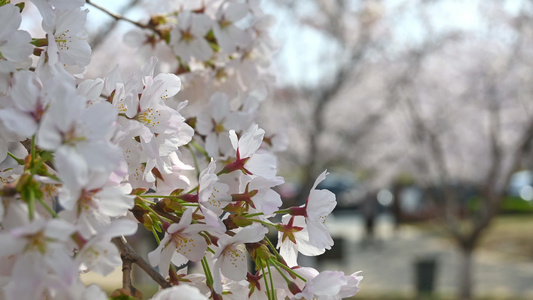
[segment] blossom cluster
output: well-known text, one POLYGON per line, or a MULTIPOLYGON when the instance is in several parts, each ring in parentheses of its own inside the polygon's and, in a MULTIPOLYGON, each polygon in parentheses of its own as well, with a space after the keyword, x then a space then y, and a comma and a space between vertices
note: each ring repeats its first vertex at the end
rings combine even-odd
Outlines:
MULTIPOLYGON (((336 205, 334 193, 316 187, 328 175, 325 171, 319 175, 305 203, 297 207, 284 207, 276 188, 285 182, 278 174, 276 152, 286 148, 287 140, 282 134, 267 136, 255 121, 263 94, 257 91, 260 80, 269 76, 266 63, 273 47, 267 31, 270 17, 263 14, 257 1, 204 1, 196 6, 181 4, 165 14, 153 16, 148 24, 127 34, 124 40, 141 49, 143 54, 157 54, 160 47, 167 47, 175 56, 161 63, 155 56, 147 57, 145 65, 124 80, 118 66, 104 78, 84 78, 91 59, 91 50, 84 27, 89 10, 81 0, 31 0, 41 15, 45 36, 34 38, 20 27, 24 2, 15 5, 3 0, 0 8, 0 83, 0 299, 108 299, 108 295, 97 285, 84 286, 78 275, 90 271, 106 276, 123 263, 117 241, 134 234, 139 225, 152 232, 159 245, 148 254, 148 262, 166 283, 152 299, 313 299, 338 299, 355 295, 361 278, 357 272, 350 275, 334 271, 321 272, 297 266, 297 254, 316 256, 331 248, 333 241, 325 226, 325 220, 336 205), (156 67, 162 63, 175 64, 176 72, 159 74, 156 67), (201 264, 203 273, 189 273, 185 267, 190 262, 201 264), (274 231, 278 237, 278 245, 273 245, 269 238, 274 231)), ((114 292, 110 297, 139 297, 129 281, 125 279, 123 288, 114 292)))

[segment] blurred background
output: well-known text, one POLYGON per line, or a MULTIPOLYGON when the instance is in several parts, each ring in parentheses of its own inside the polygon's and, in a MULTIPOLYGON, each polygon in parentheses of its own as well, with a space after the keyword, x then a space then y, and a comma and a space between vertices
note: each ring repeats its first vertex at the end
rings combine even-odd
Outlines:
MULTIPOLYGON (((280 47, 271 63, 274 76, 269 89, 269 98, 263 105, 259 123, 270 133, 285 133, 290 142, 287 150, 280 154, 280 173, 288 183, 279 191, 287 205, 303 203, 317 175, 326 169, 331 173, 319 188, 327 188, 336 193, 338 204, 327 223, 336 245, 321 258, 301 257, 300 263, 320 270, 338 269, 350 274, 362 269, 364 277, 357 299, 533 299, 533 84, 533 2, 528 0, 314 0, 300 1, 264 0, 264 10, 275 17, 271 35, 280 47)), ((104 76, 118 63, 126 74, 138 68, 146 58, 123 44, 121 36, 132 28, 130 24, 118 22, 89 6, 88 30, 94 54, 87 77, 104 76)), ((157 11, 153 2, 136 0, 101 1, 94 2, 136 20, 148 20, 148 15, 157 11)), ((23 25, 31 30, 32 21, 23 25)))

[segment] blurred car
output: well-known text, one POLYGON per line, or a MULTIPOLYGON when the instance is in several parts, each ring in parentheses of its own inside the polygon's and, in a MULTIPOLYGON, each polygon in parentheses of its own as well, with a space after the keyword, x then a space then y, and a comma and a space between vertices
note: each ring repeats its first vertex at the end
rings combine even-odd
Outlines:
POLYGON ((525 171, 520 171, 513 174, 510 179, 508 190, 508 195, 512 197, 519 197, 524 200, 529 201, 533 201, 533 172, 529 170, 523 170, 525 171))
POLYGON ((354 177, 349 174, 335 173, 330 173, 317 187, 317 189, 325 189, 329 190, 336 195, 337 205, 334 211, 349 210, 355 210, 360 209, 364 198, 367 192, 362 184, 357 181, 354 177))

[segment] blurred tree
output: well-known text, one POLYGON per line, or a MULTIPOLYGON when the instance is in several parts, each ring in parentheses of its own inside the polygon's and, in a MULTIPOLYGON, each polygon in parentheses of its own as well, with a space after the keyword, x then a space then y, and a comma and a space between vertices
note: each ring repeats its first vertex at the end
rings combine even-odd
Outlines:
POLYGON ((419 180, 432 187, 438 192, 435 197, 438 216, 462 252, 462 259, 458 273, 459 299, 468 299, 472 297, 473 284, 472 275, 472 255, 480 239, 499 210, 512 174, 520 169, 530 167, 528 162, 531 152, 531 141, 533 137, 533 120, 531 52, 532 34, 531 11, 525 2, 517 13, 509 12, 501 1, 487 1, 480 4, 479 16, 484 16, 484 25, 480 30, 464 33, 464 39, 448 45, 428 60, 416 79, 417 83, 407 96, 401 98, 403 111, 407 117, 408 131, 412 141, 417 145, 410 159, 417 168, 415 172, 419 180), (466 185, 474 185, 478 190, 479 196, 466 198, 462 191, 466 185))
POLYGON ((283 111, 298 124, 290 142, 300 140, 300 147, 293 148, 288 161, 301 164, 301 193, 298 198, 302 202, 317 173, 325 168, 339 167, 363 171, 372 186, 392 184, 395 176, 409 172, 420 183, 434 190, 436 211, 439 219, 455 241, 463 254, 461 268, 458 272, 458 297, 466 300, 472 298, 472 254, 479 240, 498 211, 513 172, 528 166, 533 128, 531 53, 532 34, 531 7, 526 1, 484 1, 462 5, 478 5, 479 11, 471 10, 473 22, 453 18, 463 7, 452 1, 401 1, 399 5, 378 1, 328 1, 317 0, 303 3, 297 1, 289 2, 293 19, 316 30, 327 45, 314 50, 326 53, 311 68, 320 68, 318 80, 288 85, 278 93, 275 111, 283 111), (478 197, 466 199, 461 190, 466 185, 473 186, 480 191, 478 197))

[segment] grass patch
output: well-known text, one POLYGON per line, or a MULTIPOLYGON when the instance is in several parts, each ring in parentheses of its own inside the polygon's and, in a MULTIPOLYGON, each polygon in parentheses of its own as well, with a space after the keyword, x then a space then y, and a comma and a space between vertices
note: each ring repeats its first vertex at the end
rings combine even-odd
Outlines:
POLYGON ((533 215, 507 215, 505 216, 500 216, 495 219, 486 233, 482 238, 479 247, 485 250, 494 251, 514 259, 524 259, 529 260, 533 259, 533 215))
MULTIPOLYGON (((519 260, 533 260, 533 215, 529 214, 514 214, 510 215, 501 215, 497 217, 491 222, 490 226, 484 233, 476 250, 488 251, 500 255, 502 258, 514 261, 519 260)), ((416 228, 452 244, 453 240, 445 231, 443 227, 433 221, 407 224, 405 226, 414 226, 416 228)))

